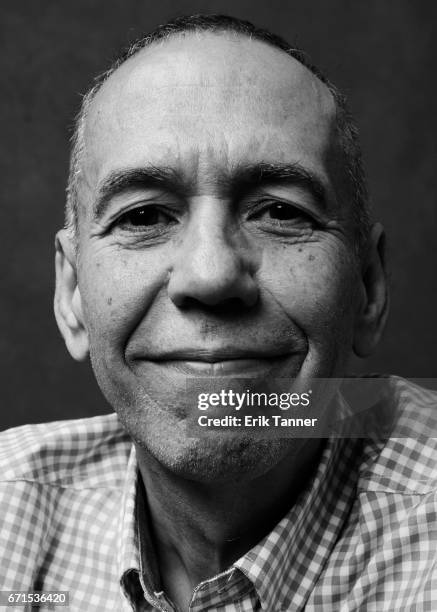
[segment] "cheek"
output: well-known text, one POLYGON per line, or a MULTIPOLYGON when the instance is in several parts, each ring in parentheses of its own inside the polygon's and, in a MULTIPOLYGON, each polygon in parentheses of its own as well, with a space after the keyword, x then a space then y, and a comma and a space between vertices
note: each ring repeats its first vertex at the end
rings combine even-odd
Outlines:
POLYGON ((355 299, 356 276, 351 261, 351 254, 345 249, 323 247, 316 243, 314 245, 288 246, 265 255, 263 261, 263 276, 267 290, 280 305, 283 310, 305 333, 310 341, 316 342, 318 338, 330 341, 332 335, 347 332, 351 324, 355 299))
POLYGON ((127 337, 138 324, 166 281, 167 271, 162 268, 162 258, 158 257, 141 258, 134 252, 113 253, 103 251, 85 258, 86 264, 80 271, 79 284, 84 314, 92 346, 98 346, 104 353, 117 351, 124 347, 127 337))

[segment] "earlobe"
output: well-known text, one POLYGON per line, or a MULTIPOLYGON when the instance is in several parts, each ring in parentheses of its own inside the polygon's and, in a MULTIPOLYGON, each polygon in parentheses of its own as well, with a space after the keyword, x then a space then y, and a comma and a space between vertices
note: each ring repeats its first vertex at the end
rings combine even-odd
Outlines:
POLYGON ((353 347, 355 354, 359 357, 367 357, 373 352, 380 340, 385 326, 389 307, 389 299, 385 263, 385 235, 381 223, 374 223, 370 233, 367 252, 364 256, 361 271, 361 290, 362 296, 360 306, 356 315, 353 347))
POLYGON ((68 350, 73 358, 79 361, 85 360, 89 352, 88 334, 86 328, 83 315, 80 291, 77 282, 74 245, 66 230, 60 230, 56 236, 55 246, 56 250, 55 260, 56 278, 56 285, 54 303, 54 310, 57 323, 68 350))

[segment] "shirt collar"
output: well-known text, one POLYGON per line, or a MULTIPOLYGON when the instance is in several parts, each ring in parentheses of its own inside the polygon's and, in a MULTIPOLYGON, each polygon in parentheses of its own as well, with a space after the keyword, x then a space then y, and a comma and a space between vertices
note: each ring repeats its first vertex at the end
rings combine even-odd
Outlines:
POLYGON ((126 472, 123 494, 118 523, 119 527, 117 541, 118 574, 122 591, 134 606, 136 610, 149 609, 146 602, 158 609, 162 609, 170 607, 163 594, 160 590, 160 577, 154 547, 150 535, 149 520, 144 489, 139 473, 135 449, 133 443, 132 446, 126 472), (146 567, 142 561, 145 557, 148 562, 146 567))
POLYGON ((127 466, 122 499, 119 512, 118 531, 118 553, 119 571, 120 575, 132 568, 139 569, 139 563, 138 546, 135 529, 135 514, 136 492, 138 477, 137 464, 134 444, 132 444, 127 466))
POLYGON ((290 511, 262 541, 234 564, 251 580, 258 594, 263 610, 289 610, 303 607, 333 548, 348 515, 353 502, 359 465, 356 458, 360 455, 357 447, 361 446, 361 440, 352 440, 333 438, 327 440, 321 459, 315 474, 310 483, 290 511))
POLYGON ((139 571, 140 564, 139 559, 139 552, 136 528, 136 515, 135 510, 138 475, 136 456, 133 443, 131 449, 126 472, 122 500, 119 511, 117 542, 117 551, 118 573, 122 590, 130 599, 133 595, 130 577, 134 573, 139 571))
MULTIPOLYGON (((357 450, 362 441, 333 438, 327 440, 319 464, 311 481, 290 511, 263 540, 233 564, 232 568, 209 581, 209 603, 215 589, 220 600, 220 591, 225 591, 227 583, 235 595, 238 590, 242 595, 252 583, 264 610, 289 610, 304 604, 324 566, 343 526, 353 500, 359 466, 355 465, 360 454, 357 450)), ((149 530, 138 531, 138 513, 142 513, 140 524, 147 523, 147 511, 141 489, 135 448, 132 444, 120 510, 117 553, 120 582, 123 592, 132 601, 145 600, 159 608, 165 598, 160 593, 160 579, 149 530), (141 567, 141 547, 149 566, 141 567)))

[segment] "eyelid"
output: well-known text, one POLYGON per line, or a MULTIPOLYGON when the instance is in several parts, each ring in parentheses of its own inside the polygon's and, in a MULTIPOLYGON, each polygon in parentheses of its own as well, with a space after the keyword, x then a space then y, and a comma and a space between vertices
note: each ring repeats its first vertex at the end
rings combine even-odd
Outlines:
POLYGON ((124 208, 113 213, 107 222, 108 226, 112 227, 121 221, 126 216, 130 213, 145 208, 154 208, 158 209, 169 217, 177 219, 179 211, 180 214, 180 207, 166 203, 158 202, 155 200, 145 201, 143 200, 134 202, 124 208))
MULTIPOLYGON (((132 224, 131 230, 123 226, 125 222, 124 217, 135 210, 149 207, 152 208, 164 208, 162 204, 156 204, 151 202, 147 203, 137 201, 124 209, 115 213, 105 222, 105 227, 103 228, 103 232, 106 236, 116 231, 128 233, 133 235, 152 234, 160 233, 157 228, 158 226, 149 226, 149 231, 145 229, 147 226, 136 226, 132 224)), ((170 215, 167 209, 165 212, 169 218, 176 220, 176 215, 170 215)))
POLYGON ((283 205, 292 208, 316 222, 322 224, 324 220, 321 215, 307 205, 300 204, 280 197, 269 196, 265 196, 252 206, 250 204, 246 207, 252 209, 248 211, 248 217, 268 209, 272 205, 283 205))
POLYGON ((175 203, 175 195, 165 190, 157 188, 152 188, 133 187, 123 190, 109 198, 108 204, 105 208, 105 212, 102 216, 106 223, 112 223, 117 217, 133 208, 138 206, 157 205, 161 205, 168 206, 175 203))

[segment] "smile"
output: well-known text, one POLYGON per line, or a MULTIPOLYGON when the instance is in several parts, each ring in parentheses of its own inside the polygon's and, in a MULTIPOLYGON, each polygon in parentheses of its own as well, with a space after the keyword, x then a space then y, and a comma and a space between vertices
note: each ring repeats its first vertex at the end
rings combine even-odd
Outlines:
POLYGON ((196 376, 209 376, 213 377, 230 376, 237 376, 258 377, 274 367, 279 362, 284 360, 284 358, 278 358, 274 359, 230 359, 214 362, 201 361, 197 360, 184 361, 180 360, 174 361, 162 362, 162 365, 166 364, 169 367, 174 367, 187 375, 196 376))
POLYGON ((212 352, 195 355, 191 353, 175 355, 170 355, 156 359, 143 359, 161 368, 168 369, 186 376, 197 377, 242 377, 253 378, 266 377, 273 369, 282 368, 289 364, 293 371, 298 363, 302 361, 304 355, 300 352, 269 355, 265 354, 257 355, 244 353, 231 355, 229 351, 221 351, 217 353, 212 352))

